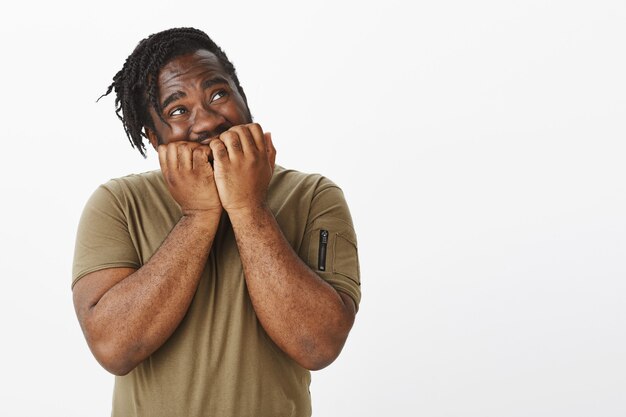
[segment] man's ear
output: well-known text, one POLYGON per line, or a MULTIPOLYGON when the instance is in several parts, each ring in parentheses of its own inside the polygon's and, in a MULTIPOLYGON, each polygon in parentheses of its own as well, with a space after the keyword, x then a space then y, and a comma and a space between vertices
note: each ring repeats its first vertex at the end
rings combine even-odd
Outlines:
POLYGON ((159 143, 157 136, 155 131, 154 131, 148 127, 144 127, 146 134, 147 135, 150 142, 154 149, 157 150, 159 143))

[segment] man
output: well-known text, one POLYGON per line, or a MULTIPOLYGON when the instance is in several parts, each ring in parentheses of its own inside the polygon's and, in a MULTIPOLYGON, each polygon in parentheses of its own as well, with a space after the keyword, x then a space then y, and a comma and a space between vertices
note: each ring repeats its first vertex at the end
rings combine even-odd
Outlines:
POLYGON ((145 156, 144 137, 158 152, 161 170, 112 180, 98 188, 85 207, 78 230, 72 284, 76 313, 89 346, 101 366, 116 375, 112 416, 310 416, 309 371, 325 367, 338 356, 352 326, 360 298, 359 275, 355 235, 347 206, 339 188, 320 175, 308 175, 273 165, 276 153, 270 134, 254 123, 234 68, 224 53, 204 32, 190 28, 165 30, 141 41, 114 78, 105 96, 115 89, 117 113, 132 144, 145 156))

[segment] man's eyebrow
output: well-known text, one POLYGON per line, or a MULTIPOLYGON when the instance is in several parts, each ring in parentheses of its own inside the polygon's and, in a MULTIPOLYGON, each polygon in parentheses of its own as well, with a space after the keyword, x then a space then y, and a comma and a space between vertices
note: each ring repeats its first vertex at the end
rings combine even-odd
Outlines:
POLYGON ((214 77, 203 81, 202 86, 203 89, 207 89, 217 84, 228 84, 228 81, 223 77, 218 75, 214 77))
POLYGON ((164 109, 172 102, 177 100, 186 96, 186 93, 185 93, 181 91, 177 91, 167 96, 169 97, 165 98, 161 105, 161 108, 164 109))
POLYGON ((215 77, 207 79, 202 82, 202 88, 206 90, 208 88, 210 88, 217 84, 228 84, 228 80, 220 75, 216 75, 215 77))
MULTIPOLYGON (((206 80, 202 82, 202 88, 205 89, 211 88, 213 86, 219 84, 229 84, 225 78, 221 76, 216 76, 206 80)), ((162 105, 161 103, 161 108, 164 109, 171 103, 177 100, 186 96, 186 93, 181 91, 176 91, 163 100, 162 105)))

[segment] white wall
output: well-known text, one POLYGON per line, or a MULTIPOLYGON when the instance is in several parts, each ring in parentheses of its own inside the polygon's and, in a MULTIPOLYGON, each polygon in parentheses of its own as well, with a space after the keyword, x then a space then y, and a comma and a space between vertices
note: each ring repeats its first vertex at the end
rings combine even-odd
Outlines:
POLYGON ((145 162, 128 144, 113 111, 113 96, 94 103, 137 42, 148 34, 173 26, 194 26, 209 32, 235 63, 257 121, 273 133, 281 165, 326 175, 342 186, 350 203, 359 238, 364 297, 356 324, 342 355, 330 368, 313 374, 313 403, 316 416, 625 416, 626 380, 626 259, 626 57, 626 4, 622 1, 457 1, 387 2, 220 2, 131 1, 83 2, 14 2, 4 5, 0 18, 0 196, 0 272, 3 284, 0 294, 0 416, 108 416, 113 378, 98 366, 87 349, 74 314, 69 286, 75 229, 84 202, 97 185, 113 177, 159 167, 153 154, 145 162))

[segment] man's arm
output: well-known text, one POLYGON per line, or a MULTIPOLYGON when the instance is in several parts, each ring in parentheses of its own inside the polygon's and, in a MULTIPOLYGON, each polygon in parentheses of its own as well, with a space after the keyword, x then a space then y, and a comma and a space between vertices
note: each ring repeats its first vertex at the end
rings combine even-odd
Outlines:
POLYGON ((165 180, 172 195, 181 207, 183 215, 159 248, 147 263, 137 270, 130 268, 111 268, 90 273, 77 282, 73 291, 75 309, 87 341, 94 355, 104 368, 116 375, 123 375, 129 372, 161 346, 172 334, 184 316, 191 302, 210 251, 222 211, 208 158, 210 151, 209 147, 179 142, 159 147, 159 159, 165 180))
POLYGON ((261 207, 255 210, 248 210, 229 213, 235 234, 244 269, 247 285, 255 311, 266 332, 279 347, 302 366, 308 369, 315 370, 323 368, 333 362, 339 354, 344 344, 354 321, 355 307, 353 300, 348 296, 338 291, 311 270, 296 254, 285 238, 270 210, 266 207, 261 207))
POLYGON ((327 366, 339 355, 354 321, 356 307, 351 298, 337 291, 309 268, 297 255, 286 240, 273 215, 264 202, 274 163, 275 151, 270 139, 265 137, 259 125, 253 124, 234 128, 220 136, 221 141, 212 141, 211 146, 215 159, 215 171, 216 183, 224 209, 228 212, 235 234, 245 274, 248 289, 256 314, 267 333, 280 348, 303 367, 314 370, 327 366))

